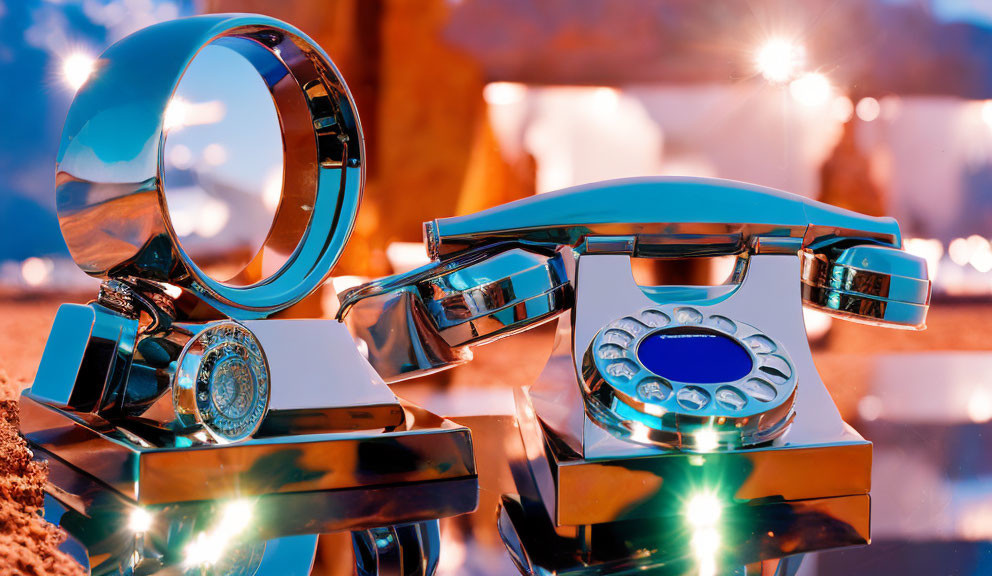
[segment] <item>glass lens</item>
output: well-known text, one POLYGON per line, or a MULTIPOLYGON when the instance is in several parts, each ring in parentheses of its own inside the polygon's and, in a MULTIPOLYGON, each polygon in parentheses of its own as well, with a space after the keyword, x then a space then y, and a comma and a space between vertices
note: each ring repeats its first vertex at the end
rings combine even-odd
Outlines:
POLYGON ((210 44, 198 53, 181 80, 165 114, 164 185, 170 219, 184 251, 201 270, 217 281, 247 284, 261 280, 261 265, 256 259, 269 233, 282 193, 284 149, 278 113, 268 87, 253 65, 241 54, 222 44, 210 44))

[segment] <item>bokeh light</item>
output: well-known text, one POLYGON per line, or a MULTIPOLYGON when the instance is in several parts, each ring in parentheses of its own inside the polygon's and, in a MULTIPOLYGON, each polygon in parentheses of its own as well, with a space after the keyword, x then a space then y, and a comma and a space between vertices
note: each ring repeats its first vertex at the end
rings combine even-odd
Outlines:
POLYGON ((874 121, 880 115, 881 109, 878 100, 872 97, 865 97, 858 101, 856 108, 856 113, 859 119, 866 122, 874 121))

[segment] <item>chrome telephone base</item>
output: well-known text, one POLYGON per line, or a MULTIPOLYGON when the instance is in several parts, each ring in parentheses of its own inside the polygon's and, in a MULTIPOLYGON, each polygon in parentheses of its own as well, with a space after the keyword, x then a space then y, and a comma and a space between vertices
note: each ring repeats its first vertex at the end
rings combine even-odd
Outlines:
MULTIPOLYGON (((871 444, 858 437, 802 446, 774 445, 727 452, 702 453, 676 451, 587 459, 573 451, 566 441, 542 423, 527 389, 516 394, 517 418, 527 460, 522 472, 515 474, 519 495, 504 495, 499 516, 500 535, 522 574, 602 574, 656 570, 662 574, 684 574, 694 570, 694 525, 708 519, 694 517, 693 502, 700 495, 717 505, 719 550, 728 552, 715 559, 721 574, 751 574, 742 567, 766 563, 763 574, 786 556, 869 543, 871 444)), ((776 568, 796 565, 797 558, 776 568)), ((587 432, 597 426, 588 421, 587 432)))
POLYGON ((47 461, 50 471, 46 502, 46 519, 64 527, 71 537, 67 547, 94 574, 310 574, 319 533, 353 531, 357 574, 432 575, 439 555, 438 519, 475 510, 478 499, 478 484, 468 429, 402 402, 407 418, 401 429, 276 437, 193 449, 157 448, 128 440, 120 428, 104 429, 71 413, 40 404, 27 395, 21 397, 22 431, 36 457, 47 461))
POLYGON ((818 500, 796 503, 783 502, 758 505, 746 504, 727 509, 728 513, 747 520, 727 529, 733 535, 720 540, 721 550, 729 550, 715 561, 712 571, 703 567, 692 553, 693 534, 681 517, 643 521, 622 522, 574 527, 554 527, 539 503, 528 503, 518 495, 503 495, 497 519, 500 536, 517 569, 524 575, 578 576, 608 574, 636 574, 671 575, 702 574, 744 576, 757 575, 794 576, 805 552, 863 543, 845 524, 844 515, 858 497, 818 500))

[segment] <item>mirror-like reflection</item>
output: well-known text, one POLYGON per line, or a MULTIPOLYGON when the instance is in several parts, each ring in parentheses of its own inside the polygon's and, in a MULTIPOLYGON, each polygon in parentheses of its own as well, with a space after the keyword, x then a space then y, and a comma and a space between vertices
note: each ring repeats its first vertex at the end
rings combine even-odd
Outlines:
POLYGON ((237 52, 221 44, 210 44, 197 54, 181 80, 165 116, 166 139, 164 153, 166 199, 173 227, 187 253, 198 266, 218 281, 230 280, 249 264, 261 248, 268 234, 281 197, 283 174, 283 143, 278 114, 268 87, 251 63, 237 52))

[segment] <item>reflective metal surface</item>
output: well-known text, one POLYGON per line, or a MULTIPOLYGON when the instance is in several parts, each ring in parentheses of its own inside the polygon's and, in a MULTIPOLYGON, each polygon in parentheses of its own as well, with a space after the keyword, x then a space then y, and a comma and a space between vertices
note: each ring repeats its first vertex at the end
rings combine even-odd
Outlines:
POLYGON ((772 440, 786 431, 794 415, 792 408, 795 400, 796 374, 785 348, 752 326, 709 312, 708 308, 683 305, 668 305, 645 309, 605 324, 583 354, 582 371, 587 412, 599 423, 616 434, 632 440, 707 451, 723 448, 746 447, 772 440), (681 379, 657 373, 666 368, 665 364, 683 364, 701 360, 718 362, 721 358, 668 357, 652 371, 642 360, 646 345, 659 336, 685 341, 718 339, 726 343, 722 352, 738 354, 746 365, 735 375, 702 382, 693 379, 690 370, 681 379))
POLYGON ((191 291, 224 313, 237 318, 262 317, 299 301, 323 283, 343 249, 353 226, 363 186, 363 140, 352 98, 329 57, 301 31, 269 18, 251 15, 206 15, 159 23, 131 35, 110 47, 100 58, 92 75, 76 94, 65 123, 57 159, 56 202, 61 230, 75 261, 85 272, 101 278, 133 276, 175 284, 191 291), (270 89, 280 118, 286 151, 282 199, 265 244, 243 274, 225 284, 209 277, 186 254, 171 223, 163 190, 162 148, 164 144, 166 112, 182 75, 200 49, 209 44, 223 44, 250 61, 270 89), (257 271, 266 268, 275 271, 263 278, 257 271))
POLYGON ((431 257, 441 259, 467 248, 503 241, 517 241, 533 244, 577 247, 589 236, 635 236, 635 241, 628 244, 619 243, 612 250, 640 256, 669 256, 676 257, 733 254, 746 250, 751 239, 761 236, 780 238, 802 238, 804 245, 825 237, 854 235, 899 247, 901 240, 897 223, 892 218, 873 218, 772 189, 726 180, 657 177, 623 179, 585 185, 520 200, 467 216, 439 219, 425 225, 425 240, 431 257))
MULTIPOLYGON (((660 573, 795 573, 799 561, 781 561, 782 556, 869 542, 871 445, 842 421, 814 366, 805 331, 801 306, 822 304, 808 289, 822 282, 824 264, 828 280, 841 272, 888 281, 829 286, 884 303, 887 313, 841 307, 840 312, 885 325, 921 327, 930 295, 925 262, 901 252, 898 225, 891 219, 869 218, 781 192, 716 180, 649 178, 594 184, 530 198, 472 215, 435 221, 424 228, 429 251, 442 266, 517 242, 533 250, 556 250, 575 296, 559 317, 555 348, 540 377, 515 395, 516 419, 523 449, 514 472, 516 495, 503 496, 498 530, 517 569, 526 574, 604 574, 651 570, 660 573), (730 254, 740 256, 727 286, 637 286, 631 267, 631 257, 673 258, 730 254), (902 303, 914 306, 913 315, 898 313, 902 303), (704 514, 691 511, 702 498, 704 514)), ((353 292, 343 301, 353 308, 370 299, 403 293, 413 284, 396 277, 353 292)), ((405 317, 391 315, 378 333, 421 334, 405 317)), ((445 309, 445 295, 420 292, 424 309, 445 309)), ((468 269, 458 280, 469 286, 486 282, 489 276, 468 269)), ((355 315, 349 324, 358 335, 370 330, 368 320, 355 315)), ((408 354, 380 355, 379 364, 408 354)))
POLYGON ((388 382, 426 374, 469 361, 472 357, 468 346, 483 344, 544 322, 567 308, 571 301, 571 290, 561 253, 526 249, 511 244, 492 247, 464 254, 440 264, 432 264, 405 274, 379 280, 345 291, 340 295, 341 305, 338 315, 367 346, 369 361, 388 382))
MULTIPOLYGON (((322 285, 341 252, 353 226, 363 183, 363 142, 353 102, 335 68, 322 50, 295 28, 259 15, 212 15, 162 23, 137 32, 108 49, 76 97, 65 124, 57 169, 57 205, 62 232, 77 264, 89 274, 105 279, 96 302, 63 305, 59 310, 34 383, 21 396, 21 431, 37 457, 49 463, 48 508, 82 550, 92 574, 310 574, 319 534, 352 530, 359 574, 432 575, 439 564, 439 519, 472 511, 480 495, 470 430, 398 399, 362 355, 344 324, 333 320, 278 320, 265 317, 297 302, 322 285), (222 282, 201 270, 183 246, 170 215, 164 190, 163 148, 176 87, 193 60, 207 47, 226 47, 249 62, 270 91, 278 113, 285 152, 282 196, 262 247, 240 274, 222 282)), ((470 318, 471 324, 496 338, 496 319, 470 318)), ((454 321, 445 334, 466 329, 454 321)), ((481 295, 466 294, 466 304, 481 295)))
POLYGON ((803 294, 805 304, 843 318, 862 322, 914 329, 923 329, 932 291, 925 260, 890 247, 871 245, 857 245, 847 248, 828 248, 824 250, 801 250, 803 294))

